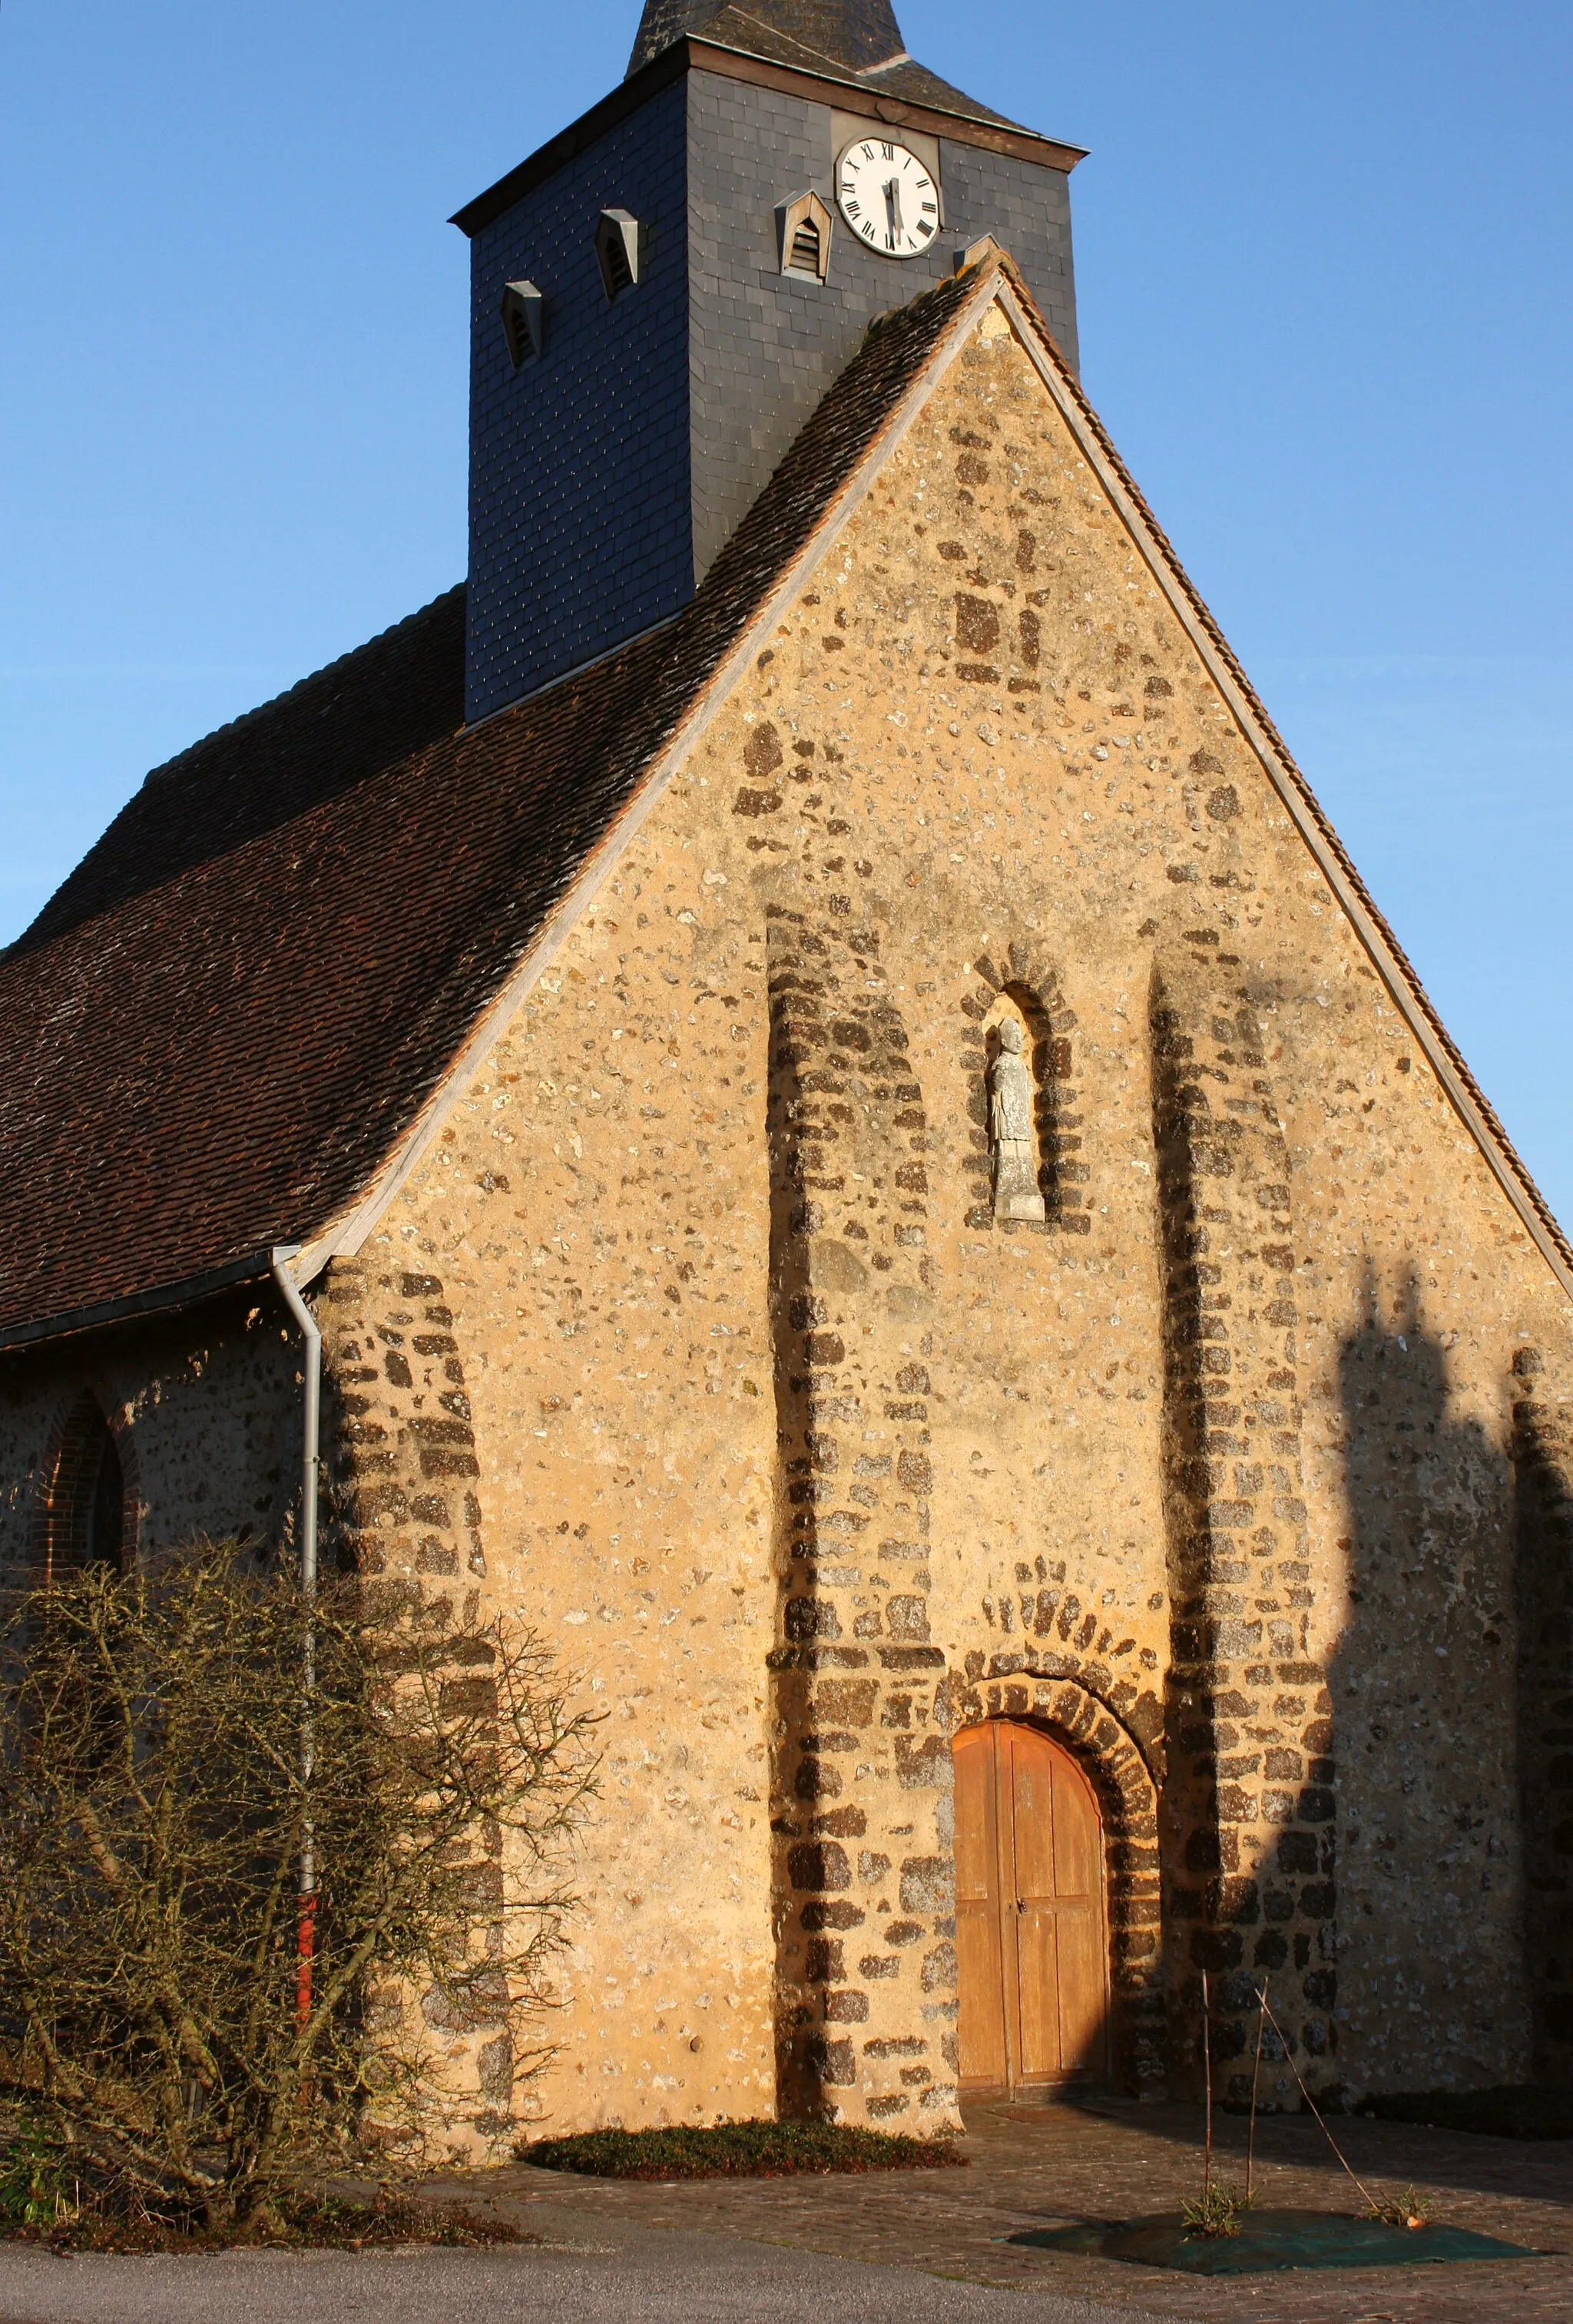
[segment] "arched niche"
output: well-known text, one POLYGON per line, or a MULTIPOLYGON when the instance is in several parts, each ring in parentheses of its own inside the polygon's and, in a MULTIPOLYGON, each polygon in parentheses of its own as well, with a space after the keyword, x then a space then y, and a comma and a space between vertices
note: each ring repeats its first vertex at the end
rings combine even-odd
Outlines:
POLYGON ((37 1579, 47 1584, 69 1573, 96 1568, 122 1572, 134 1554, 136 1505, 125 1450, 96 1396, 85 1388, 69 1408, 59 1432, 55 1452, 48 1470, 34 1560, 37 1579))

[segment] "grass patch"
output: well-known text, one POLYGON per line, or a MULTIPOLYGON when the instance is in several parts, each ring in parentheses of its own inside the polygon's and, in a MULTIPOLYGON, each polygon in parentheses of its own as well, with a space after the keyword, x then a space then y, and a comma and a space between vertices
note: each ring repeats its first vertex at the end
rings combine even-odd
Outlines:
POLYGON ((652 2181, 797 2175, 954 2167, 967 2163, 951 2143, 824 2124, 750 2120, 707 2127, 680 2126, 639 2131, 608 2130, 519 2143, 517 2159, 537 2167, 602 2177, 652 2181))
POLYGON ((197 2220, 105 2203, 82 2188, 69 2200, 63 2193, 52 2218, 0 2218, 0 2237, 42 2244, 59 2253, 97 2252, 143 2255, 209 2254, 237 2248, 336 2248, 351 2250, 416 2245, 469 2247, 541 2243, 541 2236, 520 2231, 495 2216, 463 2204, 422 2202, 384 2190, 371 2204, 359 2204, 310 2190, 297 2190, 281 2197, 243 2228, 217 2234, 197 2220))
POLYGON ((1497 2087, 1473 2092, 1391 2093, 1370 2096, 1357 2103, 1356 2113, 1377 2119, 1522 2140, 1573 2139, 1573 2090, 1531 2085, 1497 2087))
POLYGON ((1201 2198, 1182 2204, 1182 2223, 1188 2237, 1230 2238, 1238 2237, 1246 2207, 1244 2197, 1217 2181, 1213 2181, 1201 2198))

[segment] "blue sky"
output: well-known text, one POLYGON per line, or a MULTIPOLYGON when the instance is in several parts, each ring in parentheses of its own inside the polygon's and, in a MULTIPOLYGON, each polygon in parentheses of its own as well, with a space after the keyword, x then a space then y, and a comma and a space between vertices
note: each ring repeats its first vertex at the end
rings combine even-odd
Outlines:
MULTIPOLYGON (((1072 180, 1085 383, 1558 1213, 1572 1223, 1573 659, 1568 382, 1573 350, 1573 10, 1536 0, 1323 0, 1309 9, 1227 0, 897 2, 910 48, 935 69, 1021 120, 1093 150, 1072 180)), ((415 607, 461 576, 465 563, 466 247, 445 218, 621 77, 637 1, 275 0, 264 11, 190 0, 6 0, 0 35, 0 941, 21 927, 152 764, 415 607)))

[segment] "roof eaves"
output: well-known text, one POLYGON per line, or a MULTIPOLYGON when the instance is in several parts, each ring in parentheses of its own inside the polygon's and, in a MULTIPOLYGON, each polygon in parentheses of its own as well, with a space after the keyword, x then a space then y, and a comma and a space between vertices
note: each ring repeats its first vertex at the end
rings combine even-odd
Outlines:
POLYGON ((230 1288, 271 1278, 274 1246, 245 1254, 225 1265, 178 1281, 45 1318, 16 1324, 0 1331, 0 1354, 81 1335, 124 1323, 187 1309, 230 1288))
POLYGON ((803 64, 708 34, 689 39, 693 65, 724 72, 727 68, 717 60, 732 57, 762 69, 853 94, 862 102, 848 110, 872 109, 874 115, 893 128, 905 123, 942 132, 946 124, 962 124, 976 131, 979 141, 992 144, 1003 139, 1041 156, 1043 165, 1070 171, 1087 156, 1087 151, 1022 125, 987 109, 904 56, 860 71, 804 50, 803 64), (919 71, 932 87, 923 97, 888 96, 876 85, 880 77, 896 71, 919 71))
POLYGON ((876 85, 879 74, 918 68, 905 56, 863 73, 803 49, 801 63, 705 36, 684 35, 664 49, 574 122, 453 214, 449 222, 471 239, 647 102, 658 91, 692 69, 726 74, 728 58, 747 64, 753 74, 784 76, 787 88, 841 89, 858 99, 847 110, 866 110, 895 127, 904 121, 942 132, 945 123, 962 124, 976 132, 976 141, 1041 159, 1042 165, 1069 171, 1087 155, 1085 150, 1009 122, 930 76, 948 95, 946 102, 884 95, 876 85))

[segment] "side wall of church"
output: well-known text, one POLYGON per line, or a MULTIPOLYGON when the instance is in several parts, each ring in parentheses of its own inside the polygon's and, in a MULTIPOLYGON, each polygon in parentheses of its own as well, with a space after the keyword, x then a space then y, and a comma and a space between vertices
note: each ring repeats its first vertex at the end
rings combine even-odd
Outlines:
POLYGON ((1526 1517, 1521 1349, 1569 1376, 1568 1304, 1446 1101, 1216 689, 1018 347, 996 323, 962 357, 511 1028, 383 1231, 442 1278, 480 1357, 471 1385, 493 1573, 552 1631, 607 1714, 607 1765, 559 2061, 537 2101, 555 2121, 643 2120, 791 2101, 878 2120, 947 2118, 956 2069, 948 1740, 961 1720, 1035 1718, 1080 1755, 1106 1806, 1116 2072, 1129 2087, 1195 2086, 1202 1968, 1211 1971, 1220 2088, 1243 2072, 1262 1977, 1299 2064, 1319 2088, 1483 2083, 1524 2073, 1547 1962, 1522 1957, 1522 1541, 1560 1522, 1526 1517), (993 1215, 985 1076, 1002 1010, 1020 1017, 1037 1083, 1041 1222, 993 1215))
POLYGON ((147 1555, 204 1537, 277 1542, 292 1536, 299 1496, 301 1422, 298 1341, 270 1285, 225 1296, 190 1314, 96 1333, 53 1347, 0 1358, 0 1588, 25 1587, 39 1553, 43 1509, 66 1423, 84 1393, 97 1401, 116 1442, 138 1554, 147 1555))

